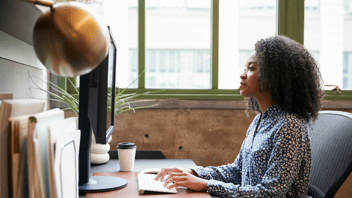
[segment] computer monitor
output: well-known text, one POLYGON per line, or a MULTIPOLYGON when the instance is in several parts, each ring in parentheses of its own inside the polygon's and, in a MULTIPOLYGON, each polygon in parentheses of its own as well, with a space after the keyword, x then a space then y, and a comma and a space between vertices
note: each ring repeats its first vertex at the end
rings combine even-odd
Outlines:
POLYGON ((109 29, 111 43, 107 57, 104 60, 98 67, 88 74, 80 76, 79 103, 79 128, 81 131, 81 138, 79 156, 79 187, 80 193, 93 192, 101 192, 119 189, 124 187, 127 185, 127 181, 121 178, 104 176, 90 176, 90 156, 92 136, 92 130, 95 137, 96 143, 102 144, 106 144, 114 129, 115 84, 116 64, 116 46, 110 28, 109 29), (110 112, 107 111, 107 105, 109 89, 111 90, 111 101, 110 112), (111 118, 107 121, 108 115, 109 113, 111 118))

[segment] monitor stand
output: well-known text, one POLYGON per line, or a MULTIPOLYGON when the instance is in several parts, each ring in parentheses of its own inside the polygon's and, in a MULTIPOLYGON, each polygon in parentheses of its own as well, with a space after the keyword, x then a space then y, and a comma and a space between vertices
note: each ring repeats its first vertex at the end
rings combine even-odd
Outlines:
POLYGON ((123 178, 107 176, 91 176, 88 183, 81 185, 79 185, 79 192, 82 193, 92 193, 103 192, 121 189, 127 186, 127 180, 123 179, 123 178))

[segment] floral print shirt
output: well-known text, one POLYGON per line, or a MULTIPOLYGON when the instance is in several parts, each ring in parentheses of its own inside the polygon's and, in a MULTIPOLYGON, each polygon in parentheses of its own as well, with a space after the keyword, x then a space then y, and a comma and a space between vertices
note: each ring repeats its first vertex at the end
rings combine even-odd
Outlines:
POLYGON ((199 177, 209 180, 207 188, 207 193, 215 195, 225 197, 306 197, 307 193, 311 166, 311 152, 310 141, 305 121, 296 117, 296 116, 280 110, 274 105, 266 110, 263 114, 257 115, 248 129, 247 134, 240 151, 235 161, 231 164, 215 167, 196 167, 192 169, 197 173, 199 177))

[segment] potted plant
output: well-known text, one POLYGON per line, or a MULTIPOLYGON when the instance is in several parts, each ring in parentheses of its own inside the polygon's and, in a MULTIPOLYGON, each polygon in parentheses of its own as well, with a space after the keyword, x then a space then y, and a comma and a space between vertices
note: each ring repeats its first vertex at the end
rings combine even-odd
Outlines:
MULTIPOLYGON (((135 104, 154 101, 156 100, 133 100, 137 97, 154 93, 161 91, 149 91, 142 93, 137 93, 123 94, 134 82, 138 80, 139 76, 126 88, 122 89, 117 86, 116 87, 115 101, 111 101, 112 91, 110 88, 108 91, 108 100, 107 111, 111 113, 111 103, 114 102, 115 106, 114 116, 124 112, 131 111, 135 112, 136 109, 140 109, 153 107, 159 104, 159 103, 149 105, 141 106, 135 104)), ((62 109, 65 110, 72 110, 78 117, 79 109, 79 100, 73 96, 64 89, 53 83, 49 81, 46 81, 38 77, 33 77, 28 73, 30 79, 36 87, 31 87, 28 89, 36 89, 45 92, 54 97, 54 99, 49 99, 49 100, 58 102, 66 104, 67 108, 62 109), (45 84, 54 91, 47 91, 42 88, 35 82, 33 78, 37 78, 41 80, 45 84)), ((110 150, 109 142, 112 140, 110 139, 106 145, 96 144, 94 137, 92 134, 91 162, 91 163, 96 164, 101 164, 107 162, 109 159, 108 151, 110 150)), ((76 93, 79 93, 79 91, 71 80, 68 78, 69 82, 74 88, 76 93)), ((30 98, 34 98, 29 94, 28 94, 30 98)))

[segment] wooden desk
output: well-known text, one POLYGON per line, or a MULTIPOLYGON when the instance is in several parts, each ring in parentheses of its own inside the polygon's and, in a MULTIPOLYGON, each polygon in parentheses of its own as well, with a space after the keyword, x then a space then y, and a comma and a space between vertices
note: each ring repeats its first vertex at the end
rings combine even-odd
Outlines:
MULTIPOLYGON (((160 168, 175 167, 173 166, 184 168, 189 168, 194 167, 197 165, 190 159, 136 159, 135 163, 134 172, 140 172, 145 169, 150 168, 160 168)), ((110 159, 106 164, 100 165, 92 165, 90 173, 92 175, 97 172, 118 172, 120 171, 119 160, 117 159, 110 159)))
MULTIPOLYGON (((126 177, 127 181, 132 184, 129 180, 129 178, 135 178, 138 172, 148 168, 163 168, 172 167, 189 168, 194 167, 197 165, 190 159, 136 159, 135 164, 134 172, 129 172, 123 173, 125 174, 120 177, 126 177)), ((119 160, 117 159, 110 159, 108 163, 101 165, 93 165, 91 168, 90 174, 92 175, 95 173, 104 173, 103 175, 113 174, 119 172, 120 170, 119 164, 119 160)), ((133 187, 136 188, 136 193, 137 191, 138 193, 137 186, 133 187)), ((162 197, 158 193, 157 197, 162 197)), ((82 198, 85 196, 80 196, 80 198, 82 198)), ((146 195, 142 195, 141 197, 145 196, 146 195)))

